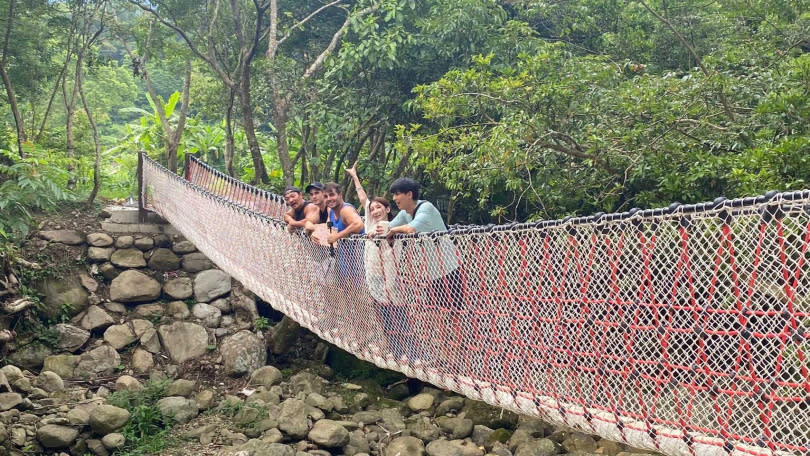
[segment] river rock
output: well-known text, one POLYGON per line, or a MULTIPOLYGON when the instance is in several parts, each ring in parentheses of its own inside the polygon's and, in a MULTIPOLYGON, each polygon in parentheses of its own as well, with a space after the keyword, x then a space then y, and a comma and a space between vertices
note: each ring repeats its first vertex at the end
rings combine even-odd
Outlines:
POLYGON ((223 369, 225 374, 235 376, 249 374, 266 364, 267 358, 267 354, 265 341, 255 334, 249 331, 244 330, 224 339, 220 347, 220 352, 224 361, 223 369))
POLYGON ((121 249, 114 251, 110 258, 110 262, 114 265, 121 268, 142 268, 147 266, 147 262, 144 258, 143 252, 137 249, 131 248, 121 249))
POLYGON ((411 456, 422 456, 425 454, 425 450, 423 442, 420 439, 410 436, 400 437, 394 439, 385 447, 384 456, 402 456, 406 455, 411 456))
POLYGON ((101 375, 108 375, 112 374, 121 362, 120 356, 114 348, 108 345, 103 345, 92 350, 82 354, 74 371, 74 376, 85 378, 95 377, 101 375))
MULTIPOLYGON (((269 443, 269 444, 262 439, 251 439, 240 446, 236 455, 265 456, 298 456, 295 450, 291 446, 278 443, 269 443)), ((302 456, 309 453, 301 453, 300 456, 302 456)))
POLYGON ((85 330, 90 331, 107 327, 114 323, 115 321, 106 311, 99 306, 90 306, 78 324, 85 330))
POLYGON ((192 279, 188 277, 181 277, 169 280, 163 285, 163 290, 167 295, 176 300, 185 300, 193 295, 192 279))
POLYGON ((199 413, 199 409, 195 400, 183 397, 175 396, 171 396, 160 399, 157 403, 157 406, 163 416, 172 418, 176 423, 184 424, 196 417, 199 413))
POLYGON ((153 239, 148 237, 139 237, 133 241, 133 246, 139 250, 143 251, 147 251, 152 249, 155 244, 153 239))
POLYGON ((183 271, 194 273, 211 269, 217 266, 212 262, 201 252, 195 252, 182 256, 181 265, 183 271))
POLYGON ((203 355, 207 352, 208 340, 208 335, 204 327, 194 323, 177 321, 169 325, 162 325, 158 330, 161 341, 171 359, 176 363, 181 363, 191 359, 199 357, 203 355))
POLYGON ((122 375, 116 380, 114 388, 115 388, 115 391, 139 391, 143 389, 143 386, 138 379, 128 375, 122 375))
POLYGON ((37 431, 37 438, 44 448, 54 449, 57 448, 66 448, 78 437, 79 431, 73 427, 51 424, 40 427, 37 431))
POLYGON ((38 308, 38 315, 44 319, 59 320, 72 317, 85 310, 88 306, 89 293, 82 285, 78 277, 71 275, 45 280, 37 284, 36 288, 44 297, 41 304, 38 308))
POLYGON ((279 384, 283 378, 281 371, 275 367, 270 365, 266 365, 255 370, 250 374, 250 385, 259 386, 263 386, 268 389, 274 385, 279 384))
POLYGON ((167 315, 175 319, 184 319, 188 318, 191 314, 187 304, 183 301, 172 301, 167 304, 166 309, 166 315, 167 315))
POLYGON ((170 250, 165 248, 159 248, 154 250, 148 262, 149 268, 159 271, 173 271, 179 269, 181 261, 181 259, 170 250))
POLYGON ((125 235, 117 238, 115 242, 115 247, 119 249, 127 249, 132 247, 134 242, 134 237, 130 235, 125 235))
POLYGON ((124 435, 120 433, 111 433, 106 435, 101 439, 102 443, 106 449, 110 450, 114 450, 123 447, 126 442, 126 439, 124 435))
POLYGON ((99 271, 106 280, 110 281, 116 278, 121 272, 120 270, 110 263, 108 262, 103 264, 99 267, 99 271))
POLYGON ((109 247, 113 245, 114 241, 112 237, 105 233, 99 232, 95 233, 88 234, 86 238, 89 245, 95 247, 109 247))
POLYGON ((311 407, 307 405, 302 401, 295 399, 287 399, 281 404, 280 413, 278 417, 278 428, 292 438, 302 438, 306 437, 309 430, 309 426, 308 417, 311 407))
POLYGON ((159 337, 157 331, 153 328, 145 330, 140 339, 140 344, 148 353, 156 354, 160 352, 162 348, 159 337))
POLYGON ((153 356, 150 352, 139 347, 134 350, 132 358, 131 365, 134 372, 139 374, 143 374, 147 373, 151 370, 154 365, 154 361, 153 356))
POLYGON ((166 391, 166 395, 169 396, 191 397, 193 393, 196 386, 196 383, 193 381, 185 379, 177 379, 171 383, 168 387, 166 391))
POLYGON ((184 241, 175 242, 172 247, 172 252, 179 254, 187 254, 195 252, 197 250, 193 243, 187 240, 182 240, 184 241))
POLYGON ((472 420, 474 423, 486 426, 493 429, 504 428, 509 429, 513 429, 517 426, 518 420, 518 415, 513 412, 478 401, 470 399, 465 399, 465 404, 462 410, 466 417, 472 420))
POLYGON ((5 393, 0 393, 0 411, 5 411, 14 408, 23 402, 23 397, 18 393, 9 392, 5 393))
POLYGON ((68 245, 81 245, 85 243, 85 235, 79 231, 71 230, 50 230, 46 231, 40 231, 39 236, 44 239, 52 242, 56 242, 68 245))
POLYGON ((433 395, 426 393, 422 393, 410 398, 407 402, 407 404, 410 409, 415 412, 430 410, 433 406, 435 399, 433 395))
POLYGON ((42 389, 50 393, 62 391, 64 390, 64 383, 62 378, 57 373, 50 371, 42 371, 39 376, 37 376, 33 383, 34 386, 42 389))
POLYGON ((43 365, 45 359, 53 354, 53 349, 46 345, 35 340, 34 342, 24 345, 8 355, 7 359, 13 364, 28 369, 37 369, 43 365))
POLYGON ((125 409, 105 404, 94 408, 90 413, 90 418, 89 423, 94 432, 100 435, 105 435, 115 431, 123 427, 128 421, 130 417, 130 412, 125 409))
POLYGON ((214 328, 219 327, 221 320, 221 312, 218 308, 202 302, 194 305, 191 310, 192 315, 202 323, 204 327, 214 328))
POLYGON ((473 421, 466 418, 441 416, 436 419, 436 422, 442 430, 448 434, 451 439, 462 439, 471 435, 473 428, 473 421))
POLYGON ((143 304, 136 306, 133 312, 134 315, 143 318, 147 318, 149 319, 162 317, 164 313, 164 306, 159 303, 152 303, 148 304, 143 304))
POLYGON ((89 247, 87 253, 87 260, 92 263, 101 263, 109 261, 115 248, 109 247, 89 247))
POLYGON ((427 456, 483 456, 484 452, 472 443, 468 441, 456 440, 451 441, 443 440, 436 440, 429 443, 426 448, 427 456))
POLYGON ((110 326, 104 333, 104 340, 114 348, 119 350, 136 341, 149 329, 153 327, 152 323, 146 320, 140 319, 135 319, 123 324, 110 326))
POLYGON ((110 300, 126 303, 148 302, 153 301, 159 298, 161 291, 161 286, 159 282, 153 278, 138 271, 132 270, 127 270, 118 275, 112 282, 110 288, 110 300))
POLYGON ((514 453, 515 456, 553 456, 559 454, 561 450, 558 445, 549 439, 543 438, 525 442, 517 446, 514 453))
POLYGON ((74 375, 74 371, 82 356, 77 355, 63 354, 52 355, 45 358, 43 365, 43 370, 53 372, 63 378, 72 378, 74 375))
POLYGON ((342 447, 348 443, 349 439, 349 433, 344 426, 335 421, 326 419, 323 419, 316 422, 308 434, 308 439, 322 447, 333 448, 342 447))
POLYGON ((89 331, 67 324, 60 323, 54 326, 54 329, 57 334, 57 340, 56 347, 58 349, 70 352, 74 352, 80 348, 86 343, 90 336, 89 331))
POLYGON ((216 269, 210 269, 199 273, 195 276, 193 285, 194 291, 194 296, 196 301, 206 303, 230 292, 232 288, 231 277, 223 271, 216 269))
POLYGON ((161 233, 153 237, 154 246, 158 248, 171 248, 172 242, 169 236, 165 234, 161 233))

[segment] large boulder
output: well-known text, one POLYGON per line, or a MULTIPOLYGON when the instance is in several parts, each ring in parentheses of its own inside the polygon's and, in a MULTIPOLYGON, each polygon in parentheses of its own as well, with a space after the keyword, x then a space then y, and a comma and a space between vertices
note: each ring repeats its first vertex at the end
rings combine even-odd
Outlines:
POLYGON ((287 399, 281 405, 280 413, 278 417, 278 428, 292 438, 299 439, 306 437, 309 430, 309 423, 308 419, 309 413, 311 407, 306 404, 302 401, 295 399, 287 399))
POLYGON ((267 355, 266 346, 264 340, 255 334, 247 330, 243 330, 225 339, 220 346, 220 352, 224 360, 224 374, 235 376, 249 374, 258 369, 266 364, 267 355))
POLYGON ((177 321, 171 324, 159 326, 158 333, 162 344, 168 353, 173 362, 180 363, 202 356, 207 352, 208 340, 208 335, 204 327, 194 323, 177 321))
POLYGON ((110 298, 112 301, 125 302, 144 302, 153 301, 160 297, 161 290, 161 286, 159 282, 153 278, 140 272, 133 270, 127 270, 118 275, 112 282, 110 288, 110 298))
POLYGON ((79 231, 71 230, 49 230, 47 231, 41 231, 39 234, 41 238, 50 241, 70 245, 81 245, 85 243, 85 235, 79 231))
POLYGON ((90 413, 90 418, 89 423, 91 427, 97 434, 102 435, 108 434, 122 428, 128 421, 130 417, 130 412, 124 409, 110 405, 101 405, 94 408, 90 413))
POLYGON ((184 271, 193 273, 211 269, 217 266, 201 252, 195 252, 183 256, 181 264, 184 271))
POLYGON ((44 280, 35 286, 43 297, 42 304, 38 309, 39 316, 51 320, 58 320, 75 316, 86 309, 88 305, 89 294, 82 284, 78 277, 72 275, 68 275, 63 277, 44 280))
POLYGON ((181 259, 170 250, 166 248, 159 248, 154 251, 149 259, 148 265, 151 269, 159 271, 173 271, 179 269, 181 261, 181 259))
POLYGON ((37 438, 44 448, 54 449, 57 448, 66 448, 78 437, 79 431, 73 427, 51 424, 40 427, 37 431, 37 438))
POLYGON ((164 284, 163 289, 164 293, 176 300, 185 300, 193 295, 192 279, 187 277, 181 277, 169 280, 164 284))
POLYGON ((198 273, 194 280, 194 297, 197 302, 209 302, 219 297, 230 293, 232 288, 231 277, 223 271, 215 269, 211 269, 198 273))
POLYGON ((74 371, 74 376, 84 378, 91 378, 101 376, 111 375, 121 363, 121 358, 117 351, 112 347, 108 345, 102 345, 97 348, 82 354, 74 371))

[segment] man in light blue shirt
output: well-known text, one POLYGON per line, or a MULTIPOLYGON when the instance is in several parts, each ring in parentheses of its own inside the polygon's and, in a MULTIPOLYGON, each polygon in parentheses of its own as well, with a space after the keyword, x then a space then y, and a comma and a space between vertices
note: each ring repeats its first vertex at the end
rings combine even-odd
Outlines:
MULTIPOLYGON (((413 280, 426 282, 424 290, 428 297, 423 302, 429 309, 449 318, 443 318, 446 327, 441 338, 449 337, 455 340, 443 340, 445 353, 444 361, 451 361, 444 367, 449 370, 453 369, 455 358, 462 348, 458 314, 464 307, 464 291, 459 269, 459 258, 455 245, 450 237, 441 235, 436 237, 419 237, 412 242, 420 244, 419 254, 412 257, 411 261, 417 263, 409 265, 413 280)), ((393 182, 390 188, 393 200, 400 210, 396 217, 390 222, 388 235, 447 231, 446 226, 437 208, 428 201, 419 200, 419 184, 410 178, 400 178, 393 182)), ((383 234, 384 229, 378 225, 378 234, 383 234)))

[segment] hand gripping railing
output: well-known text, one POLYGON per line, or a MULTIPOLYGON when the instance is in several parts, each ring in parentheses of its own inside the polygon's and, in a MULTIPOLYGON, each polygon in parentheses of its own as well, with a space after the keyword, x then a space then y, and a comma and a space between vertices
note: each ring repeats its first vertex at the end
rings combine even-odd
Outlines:
POLYGON ((190 184, 147 158, 143 171, 146 201, 218 265, 273 306, 323 338, 368 361, 499 406, 640 447, 675 455, 734 455, 810 454, 810 373, 807 359, 810 298, 810 192, 772 193, 759 197, 613 214, 505 226, 465 227, 446 232, 404 236, 393 243, 360 237, 340 241, 334 257, 302 235, 288 233, 279 218, 282 204, 244 203, 244 195, 258 194, 247 186, 228 181, 234 192, 210 183, 222 178, 201 164, 190 184))

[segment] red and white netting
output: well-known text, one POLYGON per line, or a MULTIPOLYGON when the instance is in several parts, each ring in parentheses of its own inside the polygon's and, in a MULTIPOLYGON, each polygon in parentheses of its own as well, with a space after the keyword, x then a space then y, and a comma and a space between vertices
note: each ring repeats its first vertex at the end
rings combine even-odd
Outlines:
POLYGON ((673 455, 737 455, 810 454, 810 373, 806 356, 810 343, 810 251, 810 191, 766 195, 761 197, 544 222, 458 229, 401 237, 392 242, 359 237, 341 241, 335 250, 316 245, 303 234, 290 234, 279 219, 287 208, 281 198, 232 180, 201 163, 192 160, 186 181, 146 158, 143 173, 146 201, 214 262, 273 306, 327 341, 373 363, 498 406, 633 445, 673 455))

